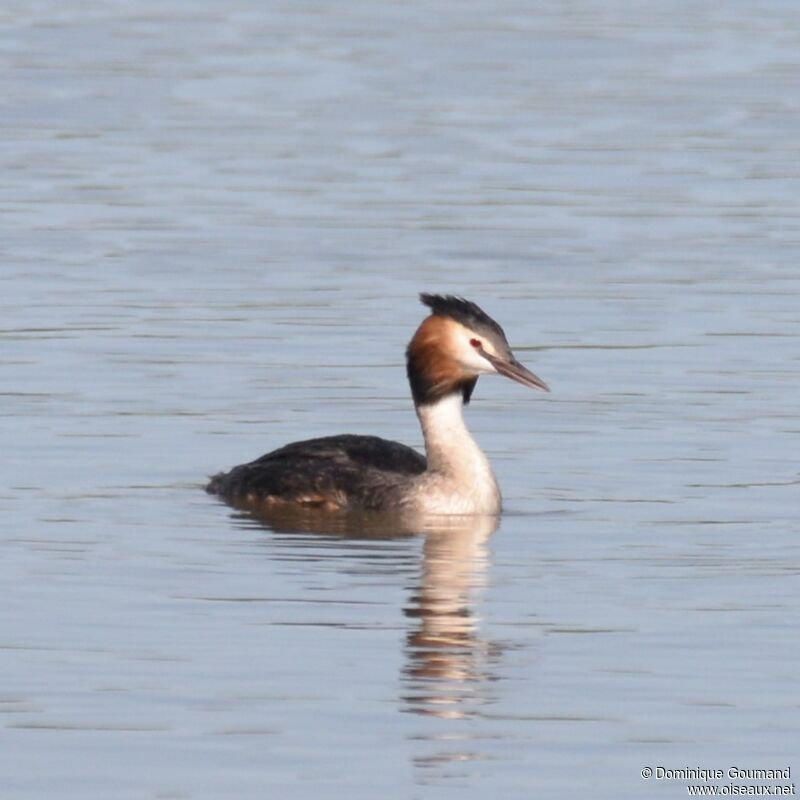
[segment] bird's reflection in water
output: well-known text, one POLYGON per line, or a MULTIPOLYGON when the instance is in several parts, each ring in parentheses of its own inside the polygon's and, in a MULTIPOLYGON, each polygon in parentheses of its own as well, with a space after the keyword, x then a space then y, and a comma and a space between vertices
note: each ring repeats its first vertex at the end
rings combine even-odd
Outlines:
MULTIPOLYGON (((277 533, 319 533, 349 539, 393 539, 418 535, 424 537, 418 581, 404 611, 410 623, 406 638, 406 656, 402 676, 401 711, 453 721, 470 719, 483 705, 491 701, 491 689, 496 679, 492 673, 502 651, 480 636, 480 620, 475 608, 481 588, 485 586, 489 560, 488 539, 498 526, 499 518, 490 516, 443 516, 431 517, 367 514, 347 515, 300 509, 285 509, 255 518, 277 533)), ((458 762, 479 760, 482 756, 469 748, 470 737, 465 731, 450 727, 418 738, 433 742, 438 752, 422 754, 414 760, 417 767, 428 771, 458 762)))
POLYGON ((404 613, 415 622, 407 634, 407 663, 405 668, 406 710, 451 719, 469 717, 475 707, 485 701, 490 679, 491 662, 497 655, 479 633, 479 619, 474 610, 477 593, 485 583, 488 560, 487 539, 497 526, 497 519, 492 517, 454 517, 426 532, 419 585, 404 613))

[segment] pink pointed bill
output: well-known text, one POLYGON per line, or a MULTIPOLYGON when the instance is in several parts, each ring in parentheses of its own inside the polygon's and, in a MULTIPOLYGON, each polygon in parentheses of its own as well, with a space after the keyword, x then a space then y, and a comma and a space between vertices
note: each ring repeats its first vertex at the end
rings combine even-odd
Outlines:
POLYGON ((535 388, 546 392, 550 391, 549 386, 540 378, 520 363, 512 355, 508 360, 495 356, 483 351, 482 354, 494 367, 498 373, 531 388, 535 388))

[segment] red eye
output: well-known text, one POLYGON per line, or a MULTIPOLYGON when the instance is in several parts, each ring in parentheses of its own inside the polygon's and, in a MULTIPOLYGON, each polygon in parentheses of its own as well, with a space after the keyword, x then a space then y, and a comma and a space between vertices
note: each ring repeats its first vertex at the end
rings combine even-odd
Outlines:
POLYGON ((470 342, 471 346, 475 348, 479 348, 483 345, 479 339, 474 338, 470 340, 470 342))

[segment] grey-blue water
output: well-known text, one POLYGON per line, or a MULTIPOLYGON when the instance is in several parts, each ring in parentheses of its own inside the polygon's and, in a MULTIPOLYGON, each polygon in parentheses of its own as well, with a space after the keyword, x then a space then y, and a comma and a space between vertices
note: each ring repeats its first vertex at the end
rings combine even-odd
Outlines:
POLYGON ((800 15, 795 1, 706 3, 604 0, 332 3, 8 0, 0 11, 0 380, 2 420, 0 666, 0 776, 3 800, 339 798, 679 798, 691 780, 640 777, 642 768, 796 768, 799 739, 800 400, 800 15), (478 524, 424 536, 269 528, 202 493, 204 477, 297 438, 350 431, 422 445, 404 377, 403 348, 424 313, 415 296, 421 290, 463 293, 501 321, 519 358, 553 386, 546 397, 495 377, 479 381, 468 422, 495 464, 507 510, 494 534, 478 524))

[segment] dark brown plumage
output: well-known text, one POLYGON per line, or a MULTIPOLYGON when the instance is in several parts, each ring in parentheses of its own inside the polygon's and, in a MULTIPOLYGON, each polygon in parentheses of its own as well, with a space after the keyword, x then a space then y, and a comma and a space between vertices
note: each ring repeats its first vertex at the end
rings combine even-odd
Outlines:
POLYGON ((365 509, 379 508, 386 505, 393 491, 401 489, 408 476, 422 474, 426 468, 426 459, 420 453, 402 444, 377 437, 346 434, 291 443, 250 462, 214 476, 206 487, 207 491, 230 501, 238 501, 254 506, 294 503, 333 509, 355 504, 365 509))

